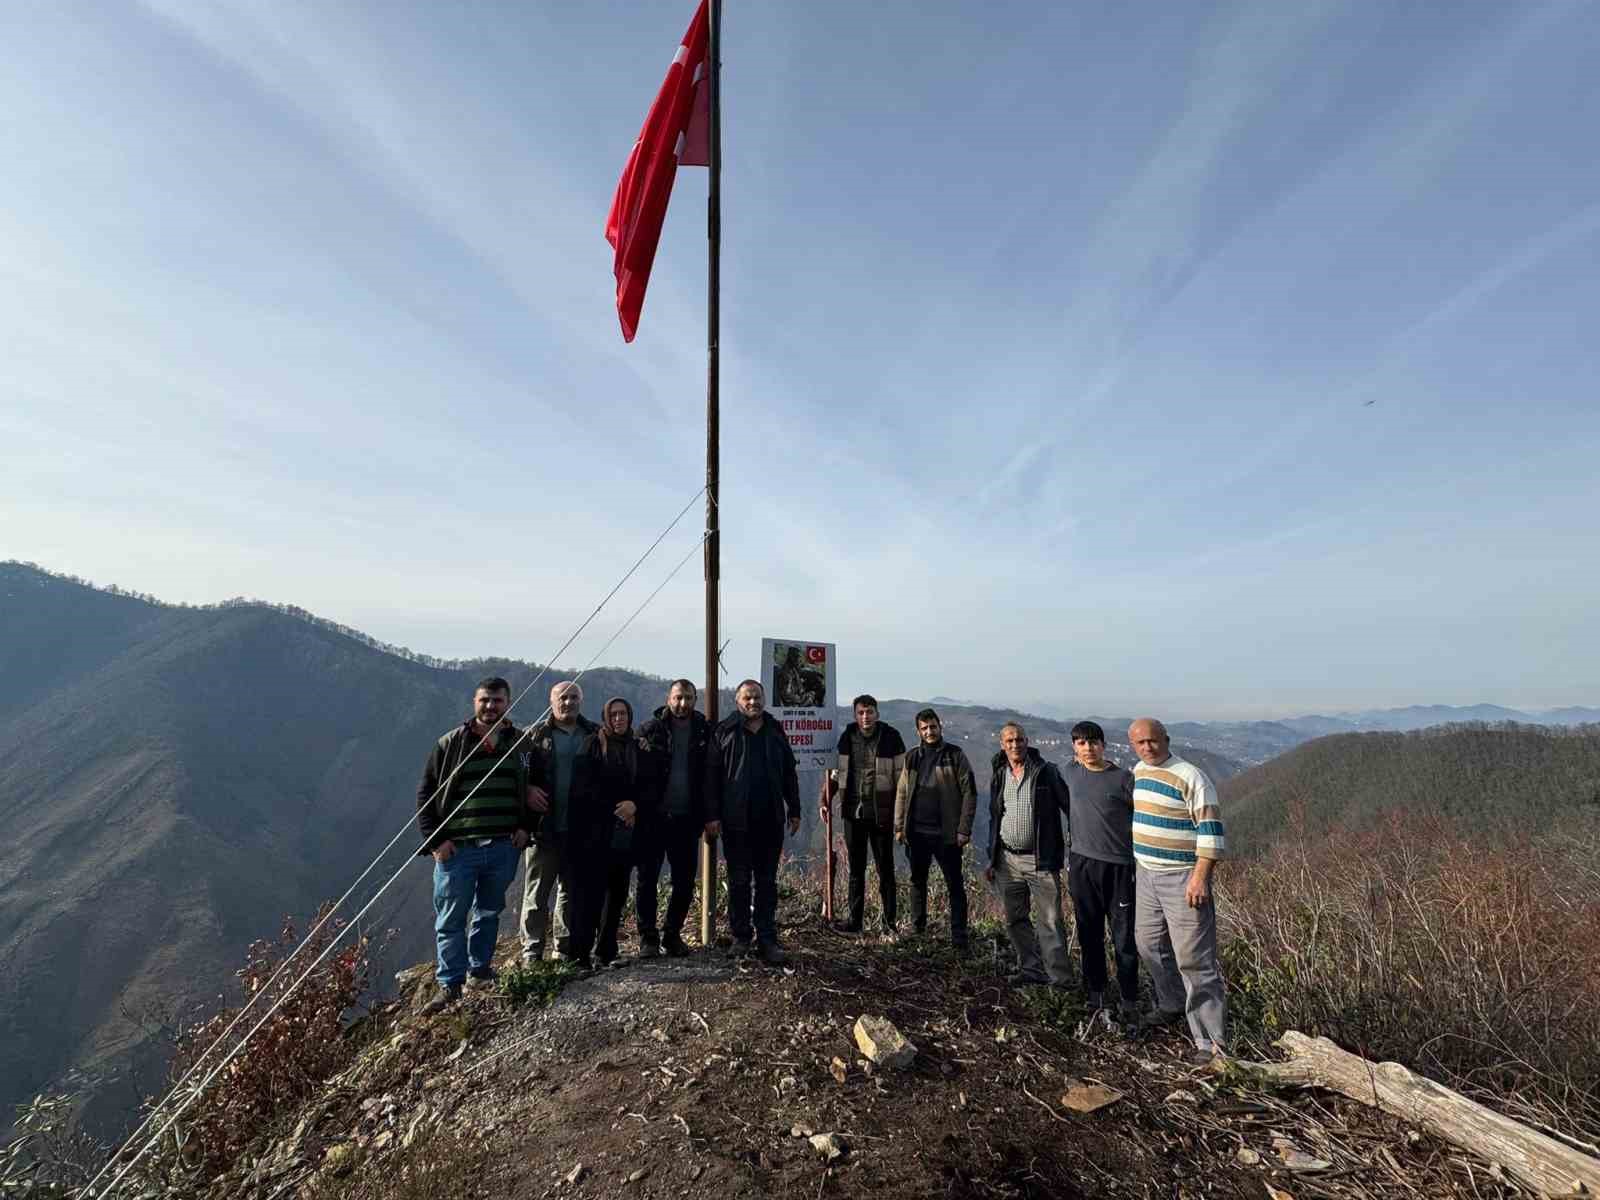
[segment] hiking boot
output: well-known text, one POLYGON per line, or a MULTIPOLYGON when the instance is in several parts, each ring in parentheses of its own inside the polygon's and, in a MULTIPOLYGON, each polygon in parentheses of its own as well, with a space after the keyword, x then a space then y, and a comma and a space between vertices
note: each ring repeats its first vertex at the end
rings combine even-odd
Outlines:
POLYGON ((1024 972, 1019 970, 1008 973, 1005 981, 1012 986, 1043 986, 1049 983, 1047 976, 1039 973, 1024 972))
POLYGON ((1092 991, 1087 993, 1085 1002, 1086 1008, 1092 1012, 1100 1011, 1105 1008, 1104 993, 1099 991, 1092 991))
POLYGON ((788 954, 775 942, 765 942, 759 946, 756 953, 763 963, 770 966, 780 966, 788 962, 788 954))
POLYGON ((429 1016, 437 1015, 454 1003, 462 996, 462 984, 443 985, 439 984, 435 995, 420 1011, 422 1015, 429 1016))
POLYGON ((641 935, 639 957, 643 959, 652 959, 660 957, 662 952, 660 940, 655 935, 641 935))
POLYGON ((753 953, 751 940, 735 938, 729 946, 727 953, 730 958, 737 959, 748 957, 753 953))
POLYGON ((662 947, 667 955, 675 958, 688 957, 691 953, 691 949, 683 940, 680 933, 670 930, 662 939, 662 947))
POLYGON ((859 935, 862 931, 862 925, 860 924, 842 920, 836 920, 833 924, 834 931, 841 934, 852 935, 859 935))
POLYGON ((487 967, 470 970, 464 985, 467 989, 476 991, 483 990, 491 990, 497 985, 499 977, 497 972, 491 967, 487 967))
POLYGON ((1140 1020, 1141 1027, 1148 1029, 1166 1028, 1177 1025, 1184 1020, 1185 1015, 1183 1011, 1168 1010, 1157 1008, 1145 1014, 1140 1020))
POLYGON ((575 971, 586 974, 594 971, 594 964, 590 955, 563 955, 563 961, 569 962, 575 971))
POLYGON ((540 943, 524 947, 521 953, 521 961, 523 966, 531 966, 543 960, 544 956, 544 945, 540 943))

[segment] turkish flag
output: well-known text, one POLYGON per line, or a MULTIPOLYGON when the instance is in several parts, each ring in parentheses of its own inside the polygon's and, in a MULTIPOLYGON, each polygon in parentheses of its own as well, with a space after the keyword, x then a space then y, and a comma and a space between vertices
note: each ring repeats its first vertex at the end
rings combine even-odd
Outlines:
POLYGON ((646 289, 678 165, 709 165, 708 0, 702 0, 678 49, 621 174, 606 223, 606 238, 615 251, 616 304, 624 340, 630 343, 635 336, 646 289))

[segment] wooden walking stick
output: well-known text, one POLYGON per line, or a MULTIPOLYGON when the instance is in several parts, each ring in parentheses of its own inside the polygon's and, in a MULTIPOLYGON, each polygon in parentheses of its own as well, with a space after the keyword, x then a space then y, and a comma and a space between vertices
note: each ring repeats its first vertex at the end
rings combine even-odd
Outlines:
POLYGON ((824 810, 823 815, 826 851, 826 880, 823 901, 823 917, 826 922, 833 922, 833 904, 835 885, 835 861, 832 812, 832 786, 834 771, 830 769, 823 774, 823 786, 824 810))

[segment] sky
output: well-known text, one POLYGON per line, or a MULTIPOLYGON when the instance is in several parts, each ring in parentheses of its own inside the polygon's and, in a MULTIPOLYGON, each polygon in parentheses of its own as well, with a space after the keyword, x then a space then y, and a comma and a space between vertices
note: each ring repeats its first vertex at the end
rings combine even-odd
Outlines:
MULTIPOLYGON (((755 672, 762 635, 837 642, 841 691, 1205 718, 1272 716, 1414 703, 1599 704, 1600 204, 1600 4, 1571 2, 1063 4, 726 0, 724 36, 724 215, 721 360, 724 684, 755 672)), ((619 172, 694 7, 683 0, 466 3, 150 1, 0 6, 0 413, 0 555, 183 602, 250 596, 297 605, 426 654, 549 660, 679 511, 690 510, 560 660, 700 676, 705 372, 705 171, 681 171, 635 343, 621 342, 604 220, 619 172)))

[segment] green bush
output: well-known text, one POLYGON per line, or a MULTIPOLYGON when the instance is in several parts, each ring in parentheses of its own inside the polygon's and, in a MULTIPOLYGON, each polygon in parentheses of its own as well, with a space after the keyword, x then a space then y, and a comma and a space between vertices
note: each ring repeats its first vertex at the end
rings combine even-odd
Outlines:
POLYGON ((536 1005, 548 1004, 576 976, 575 968, 565 960, 548 961, 544 960, 532 963, 517 962, 499 969, 499 990, 511 1003, 514 1008, 531 1002, 536 1005))

